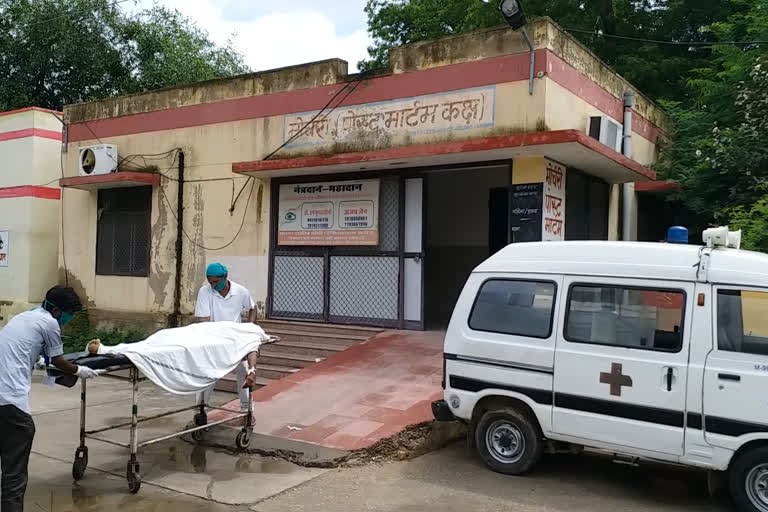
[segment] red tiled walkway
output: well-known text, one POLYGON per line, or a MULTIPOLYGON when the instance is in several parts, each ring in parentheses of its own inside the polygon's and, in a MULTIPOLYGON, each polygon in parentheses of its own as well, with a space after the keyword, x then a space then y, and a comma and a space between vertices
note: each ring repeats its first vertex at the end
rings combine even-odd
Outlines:
POLYGON ((360 449, 400 432, 406 427, 432 419, 430 402, 441 397, 443 333, 431 332, 388 331, 310 367, 254 392, 256 422, 255 433, 302 441, 336 449, 349 450, 360 449))

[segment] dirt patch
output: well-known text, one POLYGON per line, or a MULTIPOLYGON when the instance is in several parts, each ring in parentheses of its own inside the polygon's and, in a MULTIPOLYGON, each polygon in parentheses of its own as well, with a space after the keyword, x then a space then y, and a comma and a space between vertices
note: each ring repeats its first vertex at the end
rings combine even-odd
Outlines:
MULTIPOLYGON (((310 468, 340 468, 357 467, 372 464, 413 459, 443 447, 466 436, 466 426, 459 422, 443 422, 432 421, 408 427, 399 433, 389 438, 381 440, 366 448, 353 451, 342 457, 324 460, 308 459, 303 453, 285 450, 250 449, 247 453, 268 457, 280 458, 300 466, 310 468)), ((231 446, 214 444, 214 447, 234 453, 231 446)))
POLYGON ((465 436, 466 428, 464 424, 457 422, 442 422, 432 421, 409 427, 394 436, 382 440, 367 448, 350 453, 340 467, 352 467, 374 463, 396 461, 409 460, 441 448, 465 436))

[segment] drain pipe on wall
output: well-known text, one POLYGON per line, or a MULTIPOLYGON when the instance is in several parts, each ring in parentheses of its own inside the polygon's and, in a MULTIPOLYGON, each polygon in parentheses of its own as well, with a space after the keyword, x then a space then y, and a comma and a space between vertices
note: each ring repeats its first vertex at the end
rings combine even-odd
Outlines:
POLYGON ((535 48, 526 28, 524 26, 521 30, 524 39, 529 49, 530 60, 529 69, 529 96, 534 94, 535 65, 535 48))
MULTIPOLYGON (((635 192, 634 183, 626 183, 622 185, 622 192, 621 196, 622 204, 622 240, 627 241, 632 241, 636 239, 636 222, 635 199, 635 192)), ((632 158, 632 128, 633 106, 634 100, 632 91, 627 91, 624 95, 624 113, 623 136, 623 154, 628 158, 632 158)))
POLYGON ((181 299, 183 251, 183 213, 184 183, 185 155, 183 151, 179 151, 178 157, 177 210, 177 228, 175 248, 176 258, 176 265, 174 289, 173 327, 180 327, 182 323, 181 306, 181 299))

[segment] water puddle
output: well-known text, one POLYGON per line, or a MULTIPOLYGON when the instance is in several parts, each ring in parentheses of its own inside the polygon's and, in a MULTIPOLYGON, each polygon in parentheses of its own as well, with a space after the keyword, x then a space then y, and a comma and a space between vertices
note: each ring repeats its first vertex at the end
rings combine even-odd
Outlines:
POLYGON ((249 474, 290 474, 302 469, 291 463, 281 459, 248 455, 234 456, 222 450, 180 442, 175 442, 149 446, 140 453, 141 464, 152 472, 206 474, 217 480, 225 480, 235 478, 240 475, 249 474))
POLYGON ((25 501, 25 511, 30 512, 111 512, 120 511, 143 512, 223 512, 231 509, 224 506, 191 498, 187 499, 165 492, 151 493, 143 492, 137 495, 126 494, 120 482, 115 478, 111 489, 97 488, 88 488, 75 485, 71 487, 52 487, 44 486, 40 488, 32 487, 28 489, 25 501))

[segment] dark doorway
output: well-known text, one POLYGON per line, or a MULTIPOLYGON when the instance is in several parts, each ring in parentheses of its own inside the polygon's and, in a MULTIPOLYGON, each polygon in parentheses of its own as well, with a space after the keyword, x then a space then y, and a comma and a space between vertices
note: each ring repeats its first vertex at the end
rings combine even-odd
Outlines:
POLYGON ((610 188, 607 183, 597 178, 569 169, 566 182, 566 226, 565 240, 608 240, 608 217, 610 188))
POLYGON ((509 241, 509 220, 510 196, 508 186, 501 188, 495 188, 490 190, 489 204, 488 208, 489 212, 489 255, 493 255, 508 245, 509 241))
POLYGON ((460 293, 471 271, 492 254, 507 245, 509 212, 508 203, 508 188, 510 180, 509 166, 503 166, 432 172, 424 174, 426 182, 426 244, 424 274, 424 303, 425 325, 427 329, 442 329, 447 326, 460 293))

